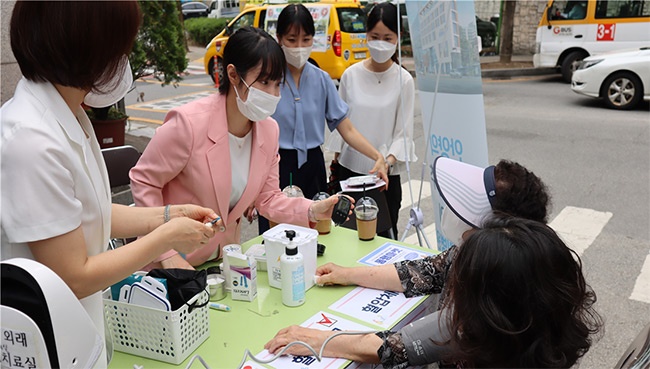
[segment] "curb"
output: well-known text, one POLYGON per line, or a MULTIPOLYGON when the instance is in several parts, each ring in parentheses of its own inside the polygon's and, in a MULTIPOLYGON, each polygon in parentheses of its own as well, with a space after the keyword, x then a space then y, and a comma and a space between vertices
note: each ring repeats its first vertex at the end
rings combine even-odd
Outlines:
POLYGON ((518 76, 534 76, 556 74, 558 69, 551 67, 545 68, 525 68, 503 69, 490 69, 482 70, 481 73, 482 78, 506 78, 518 76))

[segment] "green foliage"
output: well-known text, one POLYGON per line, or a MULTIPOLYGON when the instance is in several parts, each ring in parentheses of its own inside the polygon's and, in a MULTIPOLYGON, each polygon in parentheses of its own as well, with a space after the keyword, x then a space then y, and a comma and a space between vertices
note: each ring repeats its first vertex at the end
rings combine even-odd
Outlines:
POLYGON ((211 18, 202 17, 198 18, 192 18, 185 20, 185 28, 191 40, 196 44, 204 46, 208 44, 211 40, 225 28, 232 18, 211 18))
POLYGON ((90 120, 116 120, 125 118, 129 117, 114 106, 110 107, 102 108, 90 108, 89 110, 85 110, 88 116, 90 120))
POLYGON ((148 75, 152 75, 164 84, 177 83, 182 80, 181 74, 187 67, 186 51, 184 39, 183 27, 180 14, 180 3, 174 0, 158 1, 150 1, 138 0, 143 16, 143 21, 131 54, 129 59, 135 79, 148 75))

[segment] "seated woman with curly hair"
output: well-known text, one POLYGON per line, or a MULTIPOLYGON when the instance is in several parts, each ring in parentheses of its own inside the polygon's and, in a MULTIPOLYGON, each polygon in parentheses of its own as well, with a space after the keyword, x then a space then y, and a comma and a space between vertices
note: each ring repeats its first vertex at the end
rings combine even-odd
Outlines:
MULTIPOLYGON (((565 245, 555 232, 544 223, 496 214, 464 239, 449 275, 449 293, 443 305, 442 314, 427 316, 428 330, 450 331, 448 340, 421 342, 422 346, 438 345, 448 347, 442 358, 458 367, 567 368, 575 364, 590 348, 595 334, 601 330, 602 320, 593 307, 596 300, 595 294, 585 281, 579 256, 565 245)), ((383 332, 358 336, 344 335, 331 338, 322 355, 366 362, 382 363, 385 368, 404 368, 414 363, 390 363, 382 360, 383 332)), ((306 342, 318 351, 325 340, 336 333, 293 326, 282 330, 265 346, 273 354, 297 339, 306 342)), ((309 355, 305 347, 294 345, 287 352, 296 355, 309 355)))

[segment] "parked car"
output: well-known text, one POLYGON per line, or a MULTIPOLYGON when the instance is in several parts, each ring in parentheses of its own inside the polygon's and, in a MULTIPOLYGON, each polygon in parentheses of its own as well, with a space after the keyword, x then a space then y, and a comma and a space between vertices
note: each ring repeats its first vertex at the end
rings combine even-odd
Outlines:
POLYGON ((240 5, 239 0, 212 0, 210 4, 208 17, 213 18, 233 18, 239 14, 240 10, 240 5))
MULTIPOLYGON (((365 16, 359 4, 353 0, 322 0, 318 2, 304 3, 315 18, 316 34, 314 38, 314 45, 309 61, 329 74, 332 79, 339 79, 347 67, 363 60, 369 56, 366 43, 365 16)), ((230 35, 243 26, 250 26, 264 28, 271 36, 275 37, 277 18, 286 3, 278 4, 263 3, 246 5, 243 11, 233 19, 221 33, 215 36, 207 46, 204 61, 205 70, 215 81, 215 75, 223 75, 222 57, 224 49, 230 35)))
POLYGON ((496 24, 490 21, 486 21, 481 19, 477 16, 476 17, 477 34, 481 37, 481 43, 483 48, 487 48, 495 46, 495 42, 496 38, 497 28, 496 24))
POLYGON ((650 100, 650 46, 633 50, 597 55, 588 57, 581 61, 577 70, 573 72, 571 87, 574 92, 601 99, 608 108, 625 110, 634 108, 641 100, 650 100))
POLYGON ((186 19, 196 17, 207 17, 209 13, 209 7, 201 2, 197 2, 191 1, 193 2, 186 2, 181 5, 182 11, 183 19, 186 19))

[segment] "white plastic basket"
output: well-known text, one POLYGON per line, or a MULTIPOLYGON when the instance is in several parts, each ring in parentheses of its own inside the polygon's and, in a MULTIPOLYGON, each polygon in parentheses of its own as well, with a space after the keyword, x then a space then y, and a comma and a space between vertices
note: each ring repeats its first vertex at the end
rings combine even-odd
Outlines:
MULTIPOLYGON (((189 313, 187 304, 174 311, 167 311, 130 304, 109 299, 104 299, 104 309, 107 325, 106 329, 110 330, 115 350, 178 365, 182 362, 202 343, 210 336, 209 328, 208 305, 194 309, 189 313)), ((197 301, 199 305, 206 303, 209 298, 209 293, 201 292, 188 301, 190 305, 197 301)))

